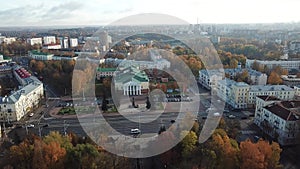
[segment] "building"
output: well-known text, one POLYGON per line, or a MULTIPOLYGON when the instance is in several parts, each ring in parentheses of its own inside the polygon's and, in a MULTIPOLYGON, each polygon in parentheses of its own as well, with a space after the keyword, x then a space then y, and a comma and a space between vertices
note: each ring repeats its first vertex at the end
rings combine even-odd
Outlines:
POLYGON ((243 82, 236 82, 227 78, 223 80, 219 80, 217 84, 217 93, 218 97, 219 97, 233 108, 238 109, 248 108, 247 107, 248 101, 248 97, 250 86, 247 84, 243 82))
POLYGON ((205 88, 209 90, 216 91, 217 89, 217 84, 220 80, 224 79, 224 73, 220 70, 215 69, 211 70, 209 70, 203 69, 199 71, 199 75, 198 82, 200 84, 205 88))
POLYGON ((17 80, 20 84, 20 86, 19 90, 12 92, 12 94, 11 95, 0 98, 0 121, 16 121, 20 120, 23 116, 30 112, 35 108, 37 108, 40 101, 44 96, 44 92, 43 85, 36 77, 32 76, 23 68, 19 66, 15 66, 13 69, 13 74, 17 80))
POLYGON ((27 43, 33 46, 33 45, 37 44, 38 45, 42 45, 42 38, 28 38, 27 41, 27 43))
POLYGON ((62 48, 60 44, 49 44, 51 45, 43 46, 43 49, 52 50, 58 50, 62 48))
POLYGON ((217 95, 224 101, 230 105, 234 108, 239 109, 249 108, 253 108, 255 107, 256 99, 257 96, 265 95, 278 97, 279 99, 286 100, 290 100, 294 99, 295 95, 295 90, 285 85, 249 85, 243 82, 237 82, 226 78, 226 79, 218 81, 217 90, 217 95))
POLYGON ((251 80, 251 85, 266 85, 267 83, 268 76, 264 73, 262 73, 258 71, 254 70, 250 68, 245 69, 239 68, 235 68, 237 69, 224 69, 225 73, 226 74, 232 79, 239 74, 245 71, 247 71, 251 80))
POLYGON ((145 72, 135 67, 127 67, 118 72, 116 74, 114 77, 114 83, 115 89, 119 91, 123 91, 123 95, 139 95, 148 94, 149 90, 149 79, 145 72))
POLYGON ((295 94, 295 90, 285 85, 254 85, 250 86, 250 87, 248 103, 248 107, 254 107, 254 106, 256 102, 256 97, 259 96, 264 95, 273 96, 277 97, 282 100, 290 100, 294 98, 295 94))
POLYGON ((251 68, 254 62, 257 62, 259 65, 266 66, 270 69, 272 69, 276 67, 277 66, 279 66, 283 68, 284 69, 290 70, 294 69, 299 70, 300 68, 300 60, 291 61, 281 60, 275 61, 277 60, 267 61, 257 60, 253 60, 247 59, 246 62, 246 66, 247 68, 251 68))
POLYGON ((118 69, 114 68, 97 68, 96 77, 99 81, 101 77, 112 77, 116 71, 118 69))
POLYGON ((2 43, 2 42, 7 44, 11 44, 16 41, 16 38, 14 37, 5 37, 5 39, 4 37, 1 43, 2 43))
POLYGON ((300 112, 300 101, 282 101, 275 97, 264 95, 266 96, 258 96, 256 100, 256 108, 255 112, 254 123, 261 128, 263 132, 269 135, 277 140, 279 144, 284 145, 290 145, 299 144, 300 125, 300 118, 299 120, 300 112))
POLYGON ((34 50, 29 52, 29 57, 33 58, 31 59, 40 60, 52 60, 54 55, 49 53, 45 53, 38 51, 34 50))
POLYGON ((295 86, 300 85, 300 78, 298 77, 296 76, 298 75, 282 75, 281 77, 283 81, 283 85, 284 84, 291 87, 295 86))
POLYGON ((56 44, 56 37, 54 36, 45 36, 44 38, 43 36, 44 45, 56 44))
POLYGON ((76 38, 70 38, 69 42, 70 40, 70 47, 77 47, 78 45, 78 39, 76 38))

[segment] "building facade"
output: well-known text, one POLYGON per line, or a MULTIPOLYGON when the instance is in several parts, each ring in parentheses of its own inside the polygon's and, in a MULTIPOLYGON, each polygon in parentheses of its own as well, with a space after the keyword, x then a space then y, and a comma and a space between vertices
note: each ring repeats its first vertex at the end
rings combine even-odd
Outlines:
POLYGON ((30 75, 24 68, 17 66, 16 65, 13 69, 13 74, 17 80, 19 82, 20 86, 19 90, 13 92, 11 95, 0 98, 0 121, 4 122, 5 121, 16 121, 20 120, 23 116, 32 111, 33 109, 38 107, 38 104, 44 96, 44 94, 43 83, 39 81, 36 77, 30 75))
POLYGON ((232 106, 232 107, 236 109, 240 109, 247 108, 248 98, 249 91, 250 87, 249 85, 243 82, 236 82, 232 80, 226 78, 226 79, 218 81, 217 89, 217 93, 218 97, 219 97, 228 104, 232 106))
POLYGON ((29 38, 28 40, 27 38, 27 43, 33 46, 33 45, 37 44, 38 45, 42 45, 42 38, 29 38))
POLYGON ((113 77, 113 76, 116 72, 117 69, 115 68, 97 68, 96 77, 99 81, 101 79, 99 78, 106 77, 113 77))
POLYGON ((40 60, 52 60, 52 59, 54 55, 49 53, 45 53, 37 51, 33 50, 35 51, 30 51, 29 53, 29 57, 33 58, 31 59, 40 60))
POLYGON ((43 36, 44 45, 56 44, 56 37, 54 36, 45 36, 44 38, 43 36))
POLYGON ((257 101, 255 114, 254 123, 261 128, 263 132, 276 139, 277 139, 278 143, 282 145, 290 145, 299 144, 300 124, 300 118, 299 120, 300 112, 300 101, 282 101, 275 97, 265 96, 261 96, 256 99, 257 101))
POLYGON ((254 107, 256 102, 256 97, 258 96, 265 95, 278 97, 279 99, 286 100, 290 100, 294 98, 295 94, 295 90, 285 85, 252 85, 249 92, 248 107, 250 108, 254 107))
POLYGON ((291 61, 281 60, 276 61, 276 60, 269 61, 259 60, 253 60, 247 59, 246 62, 246 66, 247 68, 251 68, 254 62, 257 62, 259 65, 266 66, 270 69, 272 69, 276 67, 277 66, 279 66, 283 68, 284 69, 290 70, 294 69, 299 70, 300 68, 300 60, 291 61))
POLYGON ((251 81, 251 85, 266 85, 267 83, 268 76, 264 73, 262 73, 258 71, 254 70, 250 68, 245 69, 239 68, 235 68, 237 69, 224 69, 225 73, 226 74, 232 79, 239 74, 240 74, 245 71, 247 71, 250 79, 251 81))
POLYGON ((205 88, 209 90, 215 91, 217 90, 217 86, 218 82, 219 81, 224 79, 224 72, 223 74, 221 70, 215 70, 217 69, 211 70, 207 70, 203 69, 199 71, 199 75, 198 82, 200 84, 205 88))
POLYGON ((147 94, 149 91, 149 79, 145 72, 142 70, 137 69, 139 68, 133 67, 127 67, 127 68, 120 70, 122 71, 117 72, 114 78, 114 82, 115 90, 122 91, 123 91, 123 95, 140 95, 147 94))
POLYGON ((284 84, 291 87, 295 86, 300 85, 300 78, 298 77, 296 76, 298 75, 282 75, 281 77, 283 81, 283 85, 284 84))

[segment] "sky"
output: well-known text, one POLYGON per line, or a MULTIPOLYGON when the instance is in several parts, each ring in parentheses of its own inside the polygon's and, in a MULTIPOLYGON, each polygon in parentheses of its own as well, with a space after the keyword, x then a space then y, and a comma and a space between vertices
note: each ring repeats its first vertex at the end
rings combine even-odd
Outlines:
POLYGON ((180 1, 176 0, 50 0, 0 0, 0 27, 9 26, 56 26, 79 25, 106 25, 122 18, 143 13, 158 13, 165 14, 176 17, 193 24, 198 23, 266 23, 300 22, 300 11, 299 13, 300 0, 184 0, 180 1))

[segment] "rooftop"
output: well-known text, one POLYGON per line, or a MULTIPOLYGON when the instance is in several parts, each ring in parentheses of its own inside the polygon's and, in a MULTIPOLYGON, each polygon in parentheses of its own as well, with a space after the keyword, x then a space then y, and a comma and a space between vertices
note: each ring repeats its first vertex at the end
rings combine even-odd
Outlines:
POLYGON ((265 107, 267 110, 281 118, 287 121, 295 121, 299 120, 299 113, 297 116, 298 111, 300 107, 300 101, 286 101, 276 104, 269 105, 265 107), (297 110, 294 109, 296 108, 297 110))
POLYGON ((38 55, 51 55, 53 54, 41 52, 36 50, 34 50, 30 52, 31 54, 38 55))
POLYGON ((278 99, 278 98, 274 96, 262 95, 260 96, 256 96, 259 98, 265 101, 280 101, 280 99, 278 99))
POLYGON ((285 85, 253 85, 251 86, 250 87, 250 92, 268 91, 294 91, 293 89, 285 85))

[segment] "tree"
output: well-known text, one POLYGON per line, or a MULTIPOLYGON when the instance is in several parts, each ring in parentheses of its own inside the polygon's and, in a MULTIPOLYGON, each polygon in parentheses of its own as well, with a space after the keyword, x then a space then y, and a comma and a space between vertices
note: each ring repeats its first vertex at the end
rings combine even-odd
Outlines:
POLYGON ((231 58, 229 67, 232 68, 237 68, 238 66, 238 61, 236 59, 232 59, 231 58))
POLYGON ((189 157, 194 150, 195 150, 197 141, 197 136, 195 132, 191 131, 182 131, 180 135, 182 139, 182 137, 184 137, 182 141, 181 140, 182 148, 182 156, 186 158, 187 157, 189 157))
POLYGON ((274 71, 273 70, 268 78, 268 84, 277 85, 282 84, 283 81, 282 80, 280 76, 274 71))
POLYGON ((281 166, 279 162, 281 150, 278 143, 273 142, 271 145, 266 141, 260 139, 257 143, 253 143, 249 140, 245 140, 247 141, 241 142, 240 147, 241 151, 240 152, 241 164, 241 168, 250 169, 254 168, 261 169, 276 169, 281 168, 281 166))

